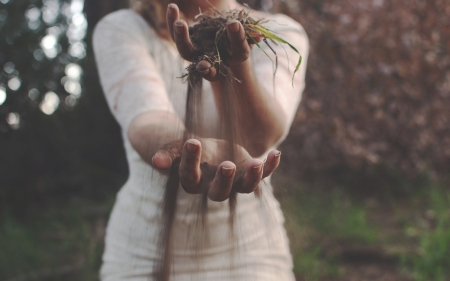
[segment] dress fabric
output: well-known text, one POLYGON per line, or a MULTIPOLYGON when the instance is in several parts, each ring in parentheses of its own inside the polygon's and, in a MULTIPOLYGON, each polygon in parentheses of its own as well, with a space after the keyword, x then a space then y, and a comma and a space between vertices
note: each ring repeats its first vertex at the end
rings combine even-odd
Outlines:
MULTIPOLYGON (((130 173, 128 180, 119 192, 108 224, 101 273, 101 281, 137 281, 152 280, 153 265, 158 259, 158 241, 161 227, 162 199, 168 174, 154 169, 144 161, 132 147, 127 137, 128 126, 135 117, 148 111, 167 111, 184 120, 187 86, 181 77, 187 64, 179 55, 174 45, 158 37, 141 16, 130 10, 121 10, 105 17, 96 27, 93 39, 95 55, 102 86, 111 111, 121 127, 130 173)), ((290 281, 294 280, 287 236, 283 226, 284 220, 278 201, 273 196, 270 178, 266 178, 261 186, 262 194, 259 199, 253 194, 238 194, 234 228, 230 229, 228 202, 208 202, 206 224, 199 224, 197 205, 200 196, 187 194, 179 188, 174 226, 173 251, 170 280, 177 281, 184 280, 255 280, 262 281, 281 280, 290 281)), ((299 103, 304 86, 304 78, 309 46, 306 34, 300 25, 285 15, 266 15, 271 21, 265 25, 298 48, 303 57, 303 63, 292 81, 292 76, 298 55, 288 48, 272 45, 278 55, 278 67, 274 79, 274 55, 269 48, 261 44, 262 49, 253 46, 251 57, 256 74, 262 86, 281 106, 288 119, 282 141, 287 134, 299 103), (273 78, 276 83, 275 92, 273 85, 273 78)), ((207 137, 219 136, 218 116, 214 103, 210 82, 203 81, 203 126, 207 137)))

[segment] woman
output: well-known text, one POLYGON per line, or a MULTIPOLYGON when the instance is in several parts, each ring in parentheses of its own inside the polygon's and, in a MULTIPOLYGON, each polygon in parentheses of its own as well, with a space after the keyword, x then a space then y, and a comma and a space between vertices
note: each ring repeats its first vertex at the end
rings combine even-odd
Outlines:
MULTIPOLYGON (((299 49, 304 59, 299 71, 291 82, 294 63, 289 64, 288 59, 295 62, 299 55, 279 46, 273 46, 279 57, 278 68, 273 88, 273 64, 260 48, 251 48, 246 40, 242 25, 236 21, 227 22, 227 34, 231 43, 232 58, 230 68, 232 75, 243 82, 236 84, 238 100, 235 105, 238 111, 247 112, 245 120, 239 120, 240 132, 246 135, 247 142, 239 147, 242 160, 235 163, 218 159, 216 154, 225 141, 219 139, 220 131, 219 121, 222 113, 220 100, 221 90, 216 69, 205 61, 198 63, 196 69, 208 83, 203 83, 203 134, 182 144, 187 85, 180 78, 193 55, 194 47, 189 39, 188 24, 193 24, 199 9, 206 14, 212 5, 218 10, 243 9, 235 0, 179 0, 167 6, 166 0, 136 0, 131 2, 133 10, 124 10, 108 15, 97 25, 94 35, 94 48, 102 85, 112 112, 121 126, 131 176, 119 193, 107 228, 106 245, 101 272, 101 280, 154 280, 154 266, 161 258, 158 249, 164 187, 172 164, 179 161, 180 186, 173 228, 170 280, 294 280, 291 259, 279 204, 273 196, 269 177, 279 164, 280 152, 274 149, 286 136, 299 102, 303 88, 308 46, 306 34, 299 24, 285 16, 252 12, 252 17, 270 19, 268 27, 282 36, 299 49), (209 188, 207 218, 202 227, 198 227, 198 204, 202 175, 200 162, 216 163, 218 167, 209 188), (239 191, 234 227, 230 226, 227 200, 235 174, 238 168, 246 169, 239 191), (253 193, 259 185, 261 189, 261 198, 256 198, 253 193), (166 20, 160 13, 167 7, 166 20), (185 20, 180 19, 181 13, 185 20)), ((264 47, 266 53, 273 53, 269 48, 264 47)))

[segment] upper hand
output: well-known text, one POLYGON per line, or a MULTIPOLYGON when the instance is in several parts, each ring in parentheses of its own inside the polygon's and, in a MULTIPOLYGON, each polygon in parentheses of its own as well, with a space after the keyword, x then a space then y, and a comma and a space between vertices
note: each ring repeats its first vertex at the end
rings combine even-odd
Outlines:
MULTIPOLYGON (((172 38, 175 43, 180 54, 184 59, 191 62, 195 60, 194 53, 195 49, 189 37, 189 31, 187 23, 179 18, 179 9, 177 5, 172 3, 168 7, 166 16, 169 32, 172 38)), ((250 55, 251 45, 247 40, 246 34, 242 25, 238 20, 231 20, 226 23, 227 35, 231 44, 231 58, 230 65, 235 66, 247 61, 250 55)), ((202 60, 196 64, 196 69, 206 80, 215 81, 219 79, 219 75, 216 69, 207 60, 202 60)), ((262 35, 258 34, 252 34, 252 36, 257 42, 261 40, 262 35)))
POLYGON ((180 159, 179 174, 180 182, 183 188, 187 193, 194 194, 200 194, 207 188, 209 198, 214 201, 225 201, 230 195, 236 175, 236 170, 242 169, 244 172, 242 179, 236 187, 236 191, 242 193, 251 193, 257 188, 261 180, 271 174, 278 167, 280 159, 280 152, 275 150, 270 152, 265 162, 258 159, 252 159, 248 153, 241 147, 238 147, 238 159, 236 162, 238 166, 234 163, 230 161, 224 161, 217 165, 217 169, 209 171, 204 168, 206 162, 209 167, 215 167, 215 163, 220 162, 216 158, 216 151, 221 150, 220 146, 226 145, 225 141, 212 139, 202 139, 203 145, 199 140, 191 139, 184 143, 182 147, 180 141, 171 142, 156 152, 152 160, 152 165, 158 169, 167 169, 173 166, 171 165, 180 159))

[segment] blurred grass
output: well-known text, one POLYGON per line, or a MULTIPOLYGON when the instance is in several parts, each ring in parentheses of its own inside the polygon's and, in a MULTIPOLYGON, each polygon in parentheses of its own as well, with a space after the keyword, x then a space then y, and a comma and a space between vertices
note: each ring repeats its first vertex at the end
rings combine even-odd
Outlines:
POLYGON ((87 200, 83 200, 49 207, 44 210, 38 210, 25 220, 14 219, 10 217, 5 219, 0 226, 0 280, 98 280, 98 270, 103 249, 103 236, 106 218, 110 206, 110 202, 104 202, 105 207, 97 208, 94 203, 87 200))
POLYGON ((360 245, 371 245, 375 243, 378 235, 378 229, 367 221, 367 212, 364 207, 353 202, 349 197, 338 191, 323 191, 305 187, 298 182, 284 175, 274 177, 274 186, 280 187, 276 193, 280 201, 286 220, 286 226, 290 240, 291 249, 294 260, 294 273, 309 281, 320 280, 325 277, 335 277, 341 274, 338 261, 326 253, 334 250, 335 243, 348 243, 360 245))
POLYGON ((415 280, 420 281, 434 280, 437 281, 445 281, 450 280, 450 192, 441 187, 431 187, 428 193, 423 196, 426 198, 426 211, 415 215, 415 220, 411 220, 406 229, 407 234, 414 237, 418 246, 418 250, 416 254, 403 256, 403 260, 406 270, 412 272, 415 280))
MULTIPOLYGON (((366 262, 376 266, 380 264, 379 271, 385 270, 386 263, 396 271, 391 280, 444 281, 450 280, 450 192, 442 188, 433 187, 423 188, 417 193, 403 199, 390 200, 375 204, 366 198, 356 198, 338 188, 321 189, 310 183, 301 183, 278 172, 274 177, 274 185, 286 219, 286 225, 294 261, 294 271, 299 281, 326 281, 349 280, 354 268, 347 265, 366 262)), ((43 280, 65 280, 69 281, 82 280, 90 281, 97 280, 103 248, 104 229, 113 200, 112 198, 97 203, 87 199, 75 199, 64 204, 60 204, 37 210, 25 219, 18 219, 7 215, 0 225, 0 280, 14 281, 43 280)), ((357 279, 352 280, 375 280, 362 278, 357 279)))

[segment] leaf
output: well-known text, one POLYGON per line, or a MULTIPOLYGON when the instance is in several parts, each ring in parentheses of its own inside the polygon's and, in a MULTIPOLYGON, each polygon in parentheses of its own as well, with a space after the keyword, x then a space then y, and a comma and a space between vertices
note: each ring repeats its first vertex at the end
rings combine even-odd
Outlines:
POLYGON ((293 45, 281 38, 277 36, 272 32, 266 28, 263 27, 259 25, 251 24, 247 24, 249 27, 259 31, 266 37, 274 41, 280 42, 281 43, 286 44, 300 56, 293 74, 292 81, 292 86, 293 84, 294 76, 295 74, 298 70, 300 66, 302 61, 302 57, 300 53, 293 45))
POLYGON ((246 33, 247 37, 253 41, 257 47, 261 49, 264 53, 272 62, 273 64, 273 60, 272 59, 265 51, 255 39, 247 32, 246 33))

